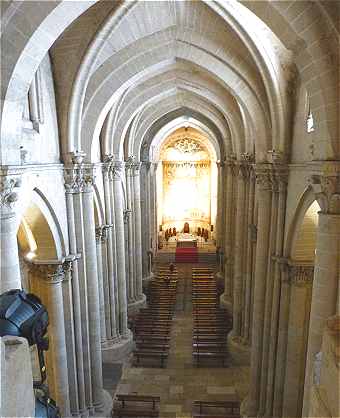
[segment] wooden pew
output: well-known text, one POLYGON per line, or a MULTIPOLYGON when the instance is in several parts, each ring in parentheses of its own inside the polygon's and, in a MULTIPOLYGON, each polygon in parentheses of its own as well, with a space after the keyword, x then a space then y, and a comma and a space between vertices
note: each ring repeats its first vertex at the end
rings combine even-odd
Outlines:
POLYGON ((116 397, 117 401, 121 402, 121 406, 114 407, 112 412, 112 416, 121 417, 137 417, 159 417, 159 408, 160 396, 128 395, 118 394, 116 397), (139 403, 143 403, 150 404, 150 406, 146 408, 135 405, 139 403), (130 407, 126 407, 127 402, 130 407), (130 403, 134 403, 131 407, 130 403))
POLYGON ((220 415, 218 416, 236 417, 234 418, 240 417, 240 402, 237 398, 233 400, 219 401, 194 401, 193 405, 193 409, 197 409, 199 414, 203 414, 203 409, 213 409, 224 410, 224 415, 220 415))
POLYGON ((200 360, 205 359, 221 360, 223 367, 225 366, 225 361, 228 353, 224 352, 211 350, 209 351, 202 351, 195 349, 192 354, 196 362, 196 364, 197 368, 200 364, 200 360))
POLYGON ((165 361, 168 357, 168 351, 164 351, 142 350, 137 349, 133 351, 133 353, 136 358, 136 366, 140 365, 140 359, 147 358, 151 358, 156 360, 160 360, 160 364, 162 368, 164 367, 164 363, 165 361))

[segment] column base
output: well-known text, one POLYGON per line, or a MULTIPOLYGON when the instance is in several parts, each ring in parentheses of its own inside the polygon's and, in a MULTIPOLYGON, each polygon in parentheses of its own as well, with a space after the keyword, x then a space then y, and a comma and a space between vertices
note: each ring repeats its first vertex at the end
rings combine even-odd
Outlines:
POLYGON ((228 314, 232 316, 233 313, 232 308, 232 302, 230 297, 224 293, 220 296, 220 302, 221 308, 223 308, 227 310, 228 314))
POLYGON ((122 338, 118 338, 114 340, 110 340, 105 342, 102 346, 102 363, 109 363, 122 362, 129 356, 133 349, 133 336, 132 332, 128 329, 128 334, 122 338))
POLYGON ((146 306, 146 298, 145 294, 142 294, 142 296, 139 300, 131 302, 128 302, 128 315, 133 315, 137 314, 140 309, 146 306))
POLYGON ((250 358, 251 348, 247 343, 246 345, 241 337, 237 336, 233 336, 230 332, 227 339, 228 343, 229 353, 232 359, 233 366, 234 365, 250 366, 250 358))
POLYGON ((143 286, 143 290, 148 287, 150 282, 154 277, 154 273, 152 271, 148 276, 144 277, 143 276, 142 282, 143 286))
POLYGON ((107 391, 103 389, 103 403, 100 407, 96 408, 95 412, 90 415, 100 418, 108 418, 112 417, 112 414, 113 400, 111 396, 107 391))

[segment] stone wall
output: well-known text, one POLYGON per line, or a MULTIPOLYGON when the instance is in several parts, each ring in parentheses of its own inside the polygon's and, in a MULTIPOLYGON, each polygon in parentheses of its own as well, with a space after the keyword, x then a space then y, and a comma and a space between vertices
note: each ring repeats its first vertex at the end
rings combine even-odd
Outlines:
POLYGON ((27 340, 23 338, 7 336, 0 338, 0 385, 1 389, 0 400, 0 416, 4 418, 7 417, 31 417, 35 415, 35 403, 33 389, 33 381, 30 354, 27 340))

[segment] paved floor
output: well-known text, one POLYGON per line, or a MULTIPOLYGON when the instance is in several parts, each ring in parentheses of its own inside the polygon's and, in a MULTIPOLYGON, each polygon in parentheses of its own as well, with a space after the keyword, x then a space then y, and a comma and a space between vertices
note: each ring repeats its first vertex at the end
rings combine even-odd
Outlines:
MULTIPOLYGON (((234 366, 232 360, 227 367, 223 368, 218 365, 198 368, 193 365, 192 358, 192 337, 191 274, 192 264, 178 264, 179 284, 176 306, 176 311, 173 322, 171 337, 171 344, 167 368, 139 368, 127 366, 123 369, 122 378, 118 386, 116 393, 128 394, 134 392, 145 395, 155 395, 161 397, 160 412, 160 418, 186 418, 191 417, 192 405, 193 400, 224 400, 226 396, 236 394, 243 400, 248 390, 249 372, 249 366, 234 366)), ((237 364, 242 363, 237 360, 237 364)))

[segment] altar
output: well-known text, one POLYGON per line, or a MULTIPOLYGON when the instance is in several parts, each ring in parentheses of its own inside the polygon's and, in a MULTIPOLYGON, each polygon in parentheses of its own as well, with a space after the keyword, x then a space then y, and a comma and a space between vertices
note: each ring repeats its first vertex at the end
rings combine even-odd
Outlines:
POLYGON ((183 234, 179 234, 177 238, 177 246, 178 248, 191 247, 197 247, 197 238, 193 235, 189 233, 181 233, 183 234))

